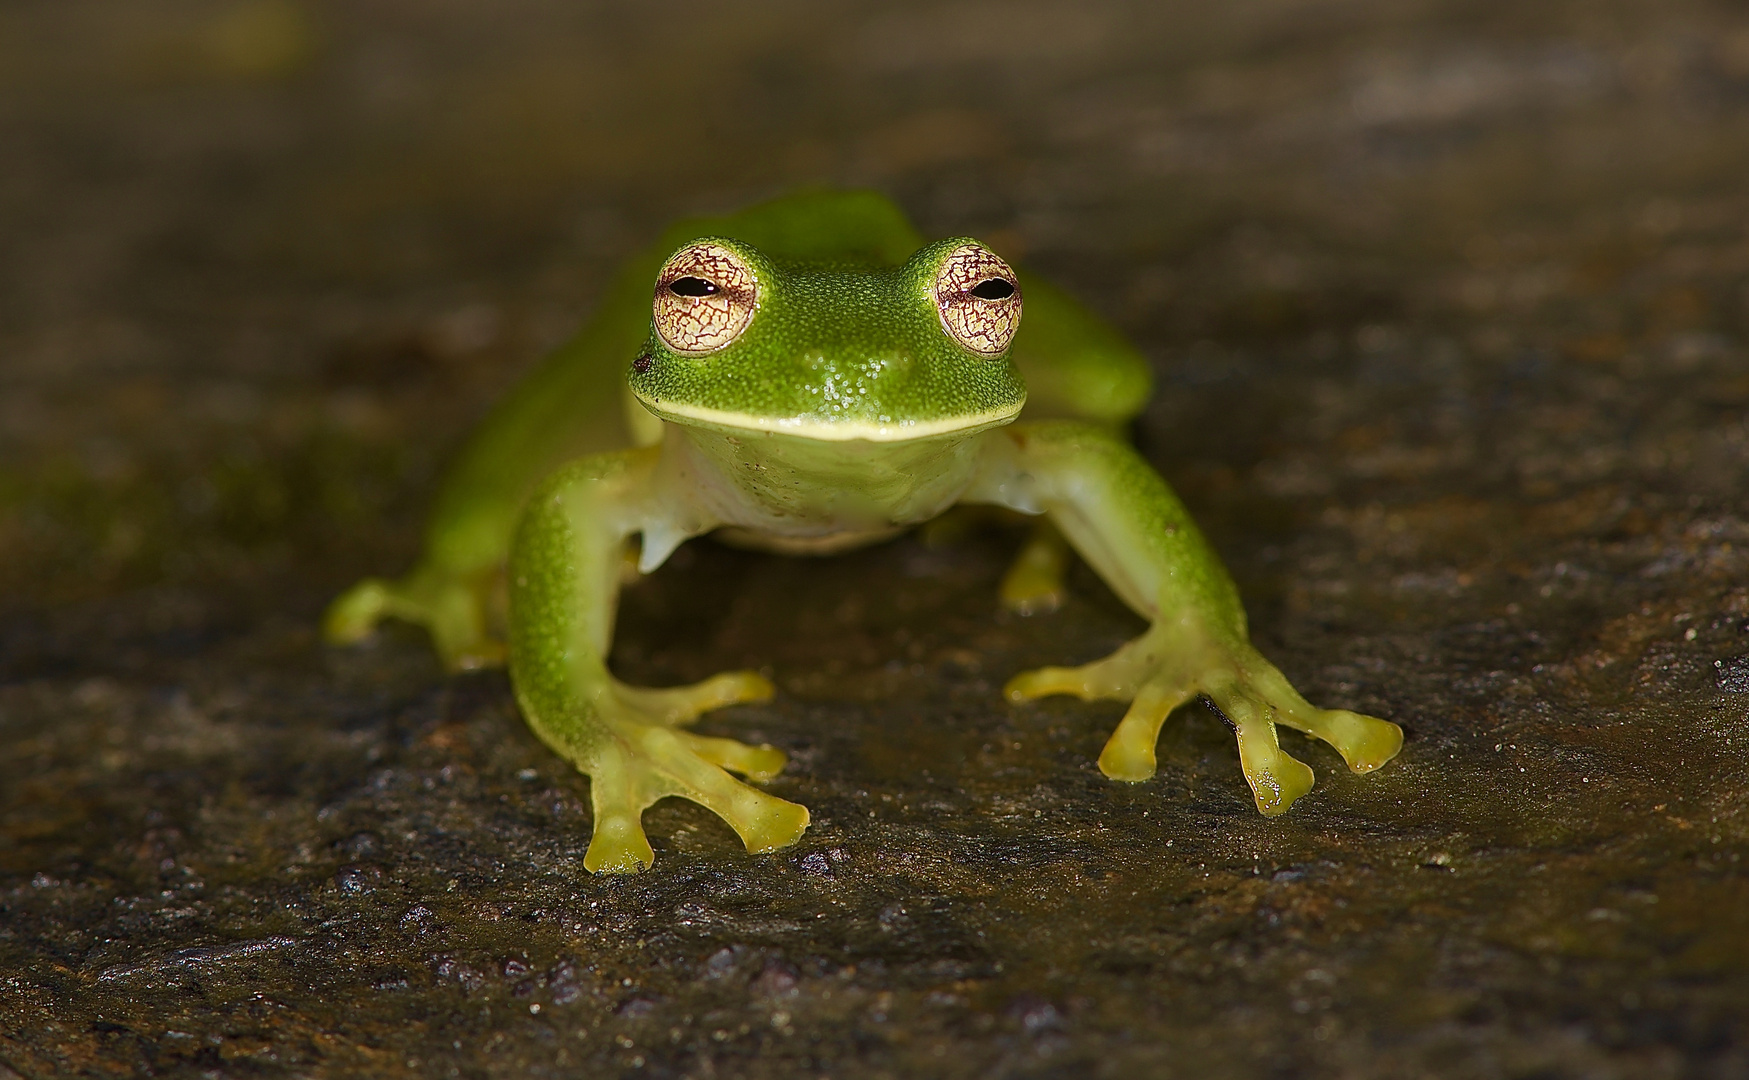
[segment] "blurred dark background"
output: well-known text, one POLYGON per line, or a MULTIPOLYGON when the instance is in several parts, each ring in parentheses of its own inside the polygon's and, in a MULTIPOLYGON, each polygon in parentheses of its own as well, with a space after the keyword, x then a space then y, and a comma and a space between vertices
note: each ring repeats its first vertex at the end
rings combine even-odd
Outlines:
POLYGON ((1740 509, 1749 454, 1749 11, 1734 3, 1258 0, 1229 4, 995 2, 654 5, 452 0, 15 0, 0 10, 0 754, 0 1078, 17 1075, 1734 1076, 1749 1070, 1749 887, 1743 882, 1749 529, 1740 509), (1224 729, 1194 709, 1169 723, 1155 782, 1111 785, 1091 765, 1118 709, 1065 701, 1010 708, 996 690, 1020 666, 1093 658, 1137 626, 1088 573, 1065 612, 1027 621, 998 614, 991 593, 1016 538, 996 532, 933 548, 914 538, 835 561, 776 560, 699 544, 627 595, 614 665, 630 679, 658 683, 769 664, 782 693, 706 726, 792 751, 776 791, 814 807, 817 824, 795 850, 755 859, 697 807, 663 804, 647 816, 658 866, 631 882, 586 875, 587 788, 522 729, 501 675, 443 676, 417 632, 391 628, 367 649, 325 650, 313 631, 324 602, 356 577, 407 565, 441 464, 498 393, 577 326, 615 263, 672 220, 812 185, 877 187, 933 234, 971 233, 1054 278, 1129 332, 1157 367, 1159 395, 1135 432, 1233 565, 1262 645, 1315 700, 1394 717, 1410 731, 1403 757, 1365 780, 1293 736, 1320 788, 1282 820, 1256 817, 1224 729))

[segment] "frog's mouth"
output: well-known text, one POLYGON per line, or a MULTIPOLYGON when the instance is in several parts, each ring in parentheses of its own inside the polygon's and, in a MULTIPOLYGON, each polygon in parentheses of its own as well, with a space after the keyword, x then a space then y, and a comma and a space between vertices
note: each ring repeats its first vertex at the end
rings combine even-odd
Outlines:
POLYGON ((862 414, 839 416, 815 413, 774 417, 655 399, 633 390, 636 400, 659 419, 681 425, 737 432, 764 432, 830 442, 862 441, 892 443, 954 435, 967 435, 1013 422, 1026 402, 1023 394, 1018 400, 987 411, 921 420, 909 420, 862 414))

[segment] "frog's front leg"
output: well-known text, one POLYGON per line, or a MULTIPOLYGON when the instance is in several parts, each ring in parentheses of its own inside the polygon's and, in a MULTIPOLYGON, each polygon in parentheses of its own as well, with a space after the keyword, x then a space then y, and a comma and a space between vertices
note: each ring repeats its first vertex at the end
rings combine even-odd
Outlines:
POLYGON ((1275 725, 1285 724, 1331 743, 1355 772, 1369 772, 1390 760, 1401 746, 1402 732, 1395 724, 1352 712, 1313 708, 1249 642, 1244 613, 1234 584, 1165 481, 1124 442, 1095 426, 1070 422, 1020 424, 986 436, 980 472, 964 498, 1047 515, 1126 604, 1152 622, 1148 631, 1107 658, 1077 668, 1046 668, 1016 676, 1005 690, 1013 701, 1059 693, 1130 701, 1130 708, 1098 759, 1103 772, 1114 779, 1140 781, 1153 776, 1158 730, 1172 709, 1199 696, 1206 698, 1235 731, 1244 772, 1262 814, 1277 815, 1312 787, 1312 770, 1280 749, 1275 725))
POLYGON ((653 570, 682 538, 706 531, 717 524, 690 504, 681 484, 667 483, 657 447, 587 457, 556 473, 532 498, 517 529, 510 556, 510 671, 516 695, 528 724, 544 742, 590 777, 595 832, 584 861, 591 871, 634 872, 649 866, 654 856, 640 823, 641 812, 663 796, 676 795, 698 802, 727 820, 751 852, 769 851, 794 842, 809 823, 808 810, 735 781, 725 769, 761 781, 779 773, 786 759, 780 750, 696 735, 678 729, 704 712, 733 703, 766 699, 773 690, 768 680, 753 672, 726 673, 689 687, 658 689, 633 688, 611 677, 606 666, 624 548, 635 533, 643 536, 642 570, 653 570))

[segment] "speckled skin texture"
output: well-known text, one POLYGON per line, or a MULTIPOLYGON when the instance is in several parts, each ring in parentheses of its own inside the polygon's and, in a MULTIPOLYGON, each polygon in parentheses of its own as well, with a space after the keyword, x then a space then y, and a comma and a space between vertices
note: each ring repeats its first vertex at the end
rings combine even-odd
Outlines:
MULTIPOLYGON (((631 371, 628 382, 637 397, 666 418, 677 406, 718 411, 747 418, 802 425, 932 426, 1004 422, 1017 416, 1028 394, 1022 377, 1001 349, 996 356, 976 353, 947 336, 934 298, 936 279, 945 259, 968 242, 958 237, 920 247, 898 266, 829 269, 798 262, 780 267, 750 244, 742 250, 764 280, 757 329, 713 352, 708 361, 674 353, 654 334, 646 350, 657 361, 645 371, 631 371)), ((833 235, 845 232, 832 211, 811 201, 797 208, 798 215, 833 235)), ((1127 350, 1103 361, 1109 365, 1135 356, 1127 350)), ((1042 364, 1073 362, 1073 357, 1046 356, 1042 364)))
MULTIPOLYGON (((669 7, 524 0, 471 4, 82 0, 0 6, 0 796, 0 1064, 23 1077, 307 1077, 1256 1080, 1737 1080, 1749 1072, 1749 439, 1749 310, 1744 304, 1746 22, 1742 5, 1699 0, 1161 3, 776 2, 669 7), (708 810, 670 798, 645 814, 656 865, 629 878, 587 873, 589 782, 526 727, 502 671, 447 675, 422 631, 392 624, 359 651, 320 643, 322 608, 352 581, 418 560, 442 476, 487 411, 609 299, 613 272, 676 218, 722 212, 813 183, 886 190, 930 236, 974 235, 1073 294, 1140 347, 1159 386, 1129 431, 1234 573, 1257 644, 1312 700, 1400 720, 1410 737, 1392 765, 1363 778, 1291 730, 1280 741, 1320 776, 1288 815, 1259 817, 1224 725, 1199 704, 1168 718, 1148 783, 1113 784, 1095 762, 1123 707, 1062 697, 1011 706, 999 691, 1018 670, 1103 656, 1146 626, 1081 563, 1056 613, 1019 618, 993 600, 1024 533, 986 523, 806 560, 694 542, 621 595, 611 669, 656 687, 762 666, 778 689, 771 702, 723 709, 693 730, 786 751, 768 791, 813 813, 798 845, 756 857, 708 810)), ((1040 290, 1028 279, 1025 348, 1038 343, 1040 290)))

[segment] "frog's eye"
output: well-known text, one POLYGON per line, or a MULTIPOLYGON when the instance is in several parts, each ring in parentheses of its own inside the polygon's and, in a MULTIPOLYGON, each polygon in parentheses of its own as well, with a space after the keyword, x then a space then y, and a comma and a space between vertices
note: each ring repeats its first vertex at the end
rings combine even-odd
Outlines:
POLYGON ((943 327, 958 343, 979 354, 994 357, 1006 352, 1018 327, 1022 310, 1022 296, 1018 281, 1012 269, 1001 259, 981 244, 965 244, 952 251, 943 262, 934 282, 935 297, 943 327))
POLYGON ((758 283, 753 270, 742 256, 718 244, 703 241, 683 249, 669 259, 658 275, 653 300, 653 326, 665 344, 676 353, 689 356, 703 356, 718 351, 737 339, 747 327, 757 307, 758 283))

